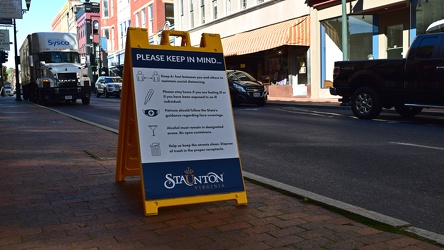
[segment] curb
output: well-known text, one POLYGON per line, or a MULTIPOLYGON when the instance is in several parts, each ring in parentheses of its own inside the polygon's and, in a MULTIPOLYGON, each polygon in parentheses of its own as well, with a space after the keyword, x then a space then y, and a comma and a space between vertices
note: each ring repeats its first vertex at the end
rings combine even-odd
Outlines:
POLYGON ((247 172, 243 171, 244 178, 257 183, 260 185, 271 187, 280 191, 286 192, 298 197, 311 200, 321 205, 339 210, 348 213, 366 218, 371 220, 414 235, 422 239, 437 243, 444 246, 444 235, 439 234, 419 228, 414 227, 408 222, 401 220, 375 212, 352 205, 304 190, 266 178, 247 172))

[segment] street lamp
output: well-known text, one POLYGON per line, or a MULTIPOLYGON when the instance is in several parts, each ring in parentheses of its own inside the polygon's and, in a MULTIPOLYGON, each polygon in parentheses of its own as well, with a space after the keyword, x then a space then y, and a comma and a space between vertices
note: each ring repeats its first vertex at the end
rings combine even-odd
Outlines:
MULTIPOLYGON (((18 68, 20 56, 19 58, 18 53, 17 36, 16 23, 16 19, 14 19, 13 30, 14 34, 14 38, 15 62, 15 68, 16 88, 16 101, 21 101, 21 86, 19 77, 19 70, 18 68)), ((23 14, 30 10, 28 9, 30 8, 31 0, 25 0, 27 9, 22 9, 22 14, 23 14)))

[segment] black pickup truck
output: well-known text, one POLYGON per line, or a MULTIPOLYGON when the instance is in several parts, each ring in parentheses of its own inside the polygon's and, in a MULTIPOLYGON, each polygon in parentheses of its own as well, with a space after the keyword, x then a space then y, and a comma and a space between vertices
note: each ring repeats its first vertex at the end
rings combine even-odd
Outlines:
POLYGON ((355 116, 361 119, 372 119, 377 117, 384 108, 394 108, 401 116, 412 117, 421 112, 423 108, 444 108, 444 33, 436 33, 416 36, 405 59, 388 59, 353 61, 336 61, 334 67, 333 85, 330 89, 330 94, 342 96, 341 101, 350 105, 355 116))

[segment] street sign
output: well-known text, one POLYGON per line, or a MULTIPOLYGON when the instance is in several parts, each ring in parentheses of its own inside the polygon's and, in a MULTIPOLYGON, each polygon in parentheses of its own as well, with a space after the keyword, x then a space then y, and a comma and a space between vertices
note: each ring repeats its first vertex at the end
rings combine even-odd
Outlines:
POLYGON ((116 181, 123 181, 126 176, 140 175, 143 194, 145 215, 156 215, 160 207, 229 200, 236 200, 237 205, 247 205, 247 200, 235 130, 233 114, 220 36, 216 34, 202 34, 200 47, 191 46, 188 32, 169 30, 163 31, 160 45, 148 45, 147 30, 139 28, 129 28, 125 52, 126 62, 124 70, 120 112, 118 150, 116 168, 116 181), (172 46, 169 41, 171 36, 181 37, 182 46, 172 46))
POLYGON ((5 18, 18 19, 22 19, 22 0, 0 0, 0 7, 1 5, 0 12, 0 18, 5 19, 5 18))
POLYGON ((12 25, 13 23, 12 19, 10 18, 0 18, 0 24, 8 24, 12 25))
POLYGON ((11 43, 9 39, 9 30, 0 30, 0 50, 7 51, 11 50, 10 49, 10 45, 11 43))

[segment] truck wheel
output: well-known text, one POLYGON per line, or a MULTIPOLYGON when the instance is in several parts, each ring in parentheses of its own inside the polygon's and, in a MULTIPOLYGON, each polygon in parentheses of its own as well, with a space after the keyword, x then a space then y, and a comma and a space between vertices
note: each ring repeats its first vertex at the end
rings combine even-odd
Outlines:
POLYGON ((404 117, 413 117, 420 113, 421 112, 423 108, 421 107, 413 107, 405 106, 404 104, 400 104, 395 106, 395 109, 397 113, 404 117))
POLYGON ((89 105, 90 103, 90 98, 88 97, 86 98, 82 98, 82 104, 85 105, 89 105))
POLYGON ((355 116, 361 119, 371 119, 375 118, 379 115, 382 110, 382 104, 379 95, 373 88, 369 87, 361 87, 354 92, 351 98, 351 107, 353 112, 355 116))

